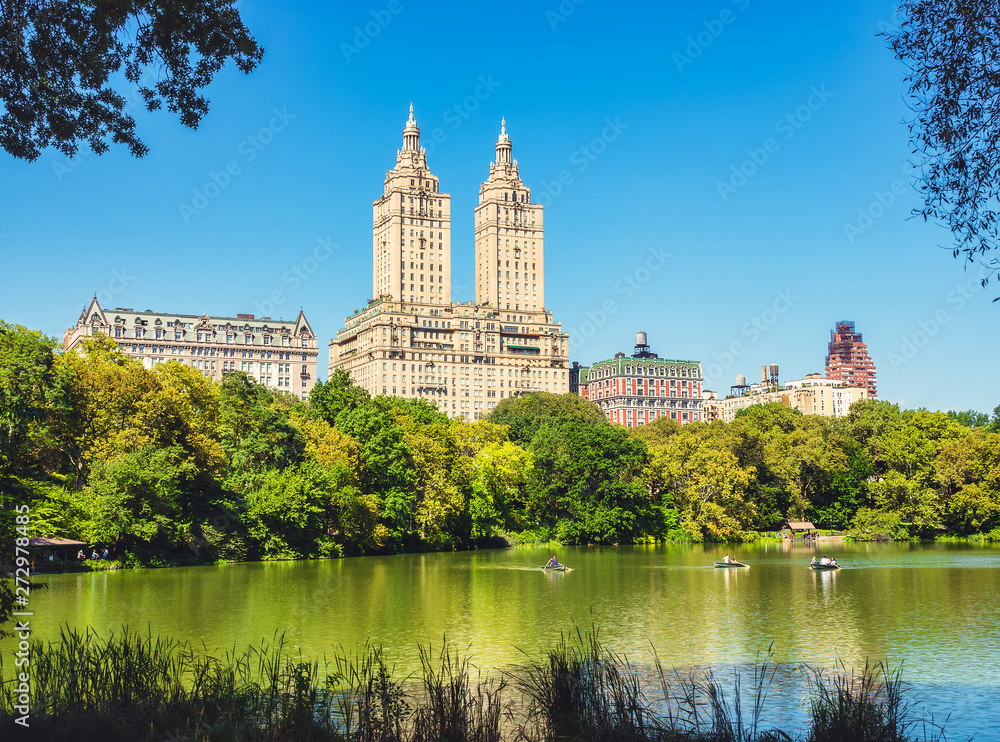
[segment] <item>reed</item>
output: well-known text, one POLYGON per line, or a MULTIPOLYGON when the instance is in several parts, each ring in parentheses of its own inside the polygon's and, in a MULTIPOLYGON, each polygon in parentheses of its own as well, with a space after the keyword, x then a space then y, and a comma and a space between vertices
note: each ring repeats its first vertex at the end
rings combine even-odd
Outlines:
POLYGON ((929 740, 944 739, 944 725, 918 715, 915 703, 906 696, 902 679, 902 665, 892 669, 884 662, 873 664, 867 663, 860 673, 850 672, 841 664, 839 671, 832 676, 823 670, 808 670, 814 695, 810 705, 811 724, 807 742, 908 742, 912 740, 929 740))
MULTIPOLYGON (((123 629, 103 638, 89 630, 62 629, 58 642, 31 644, 30 729, 17 728, 18 739, 75 742, 151 741, 260 742, 308 741, 313 742, 548 742, 577 740, 584 742, 786 742, 793 738, 785 731, 764 728, 764 711, 775 670, 770 651, 756 662, 749 686, 735 672, 731 687, 711 673, 695 678, 663 669, 657 657, 651 674, 603 646, 596 628, 565 635, 548 651, 496 676, 485 675, 444 640, 439 650, 421 646, 419 675, 398 678, 381 648, 368 644, 352 655, 341 648, 330 661, 306 661, 289 653, 283 634, 239 652, 234 648, 217 658, 201 647, 123 629)), ((807 742, 906 742, 944 738, 943 726, 919 717, 897 670, 880 663, 856 673, 808 670, 812 695, 807 742)), ((0 683, 0 730, 13 730, 17 700, 12 679, 0 683)))
POLYGON ((558 645, 550 650, 539 660, 531 660, 522 668, 507 674, 522 697, 522 712, 516 735, 523 740, 579 739, 583 740, 637 742, 660 739, 662 735, 657 716, 650 709, 638 678, 627 659, 612 652, 602 645, 596 628, 584 634, 577 626, 574 639, 571 643, 563 633, 558 645))
POLYGON ((748 714, 743 706, 745 694, 742 675, 734 671, 732 702, 728 697, 724 683, 712 672, 701 678, 684 677, 676 670, 669 672, 664 669, 654 649, 655 664, 665 709, 666 725, 679 739, 710 740, 721 742, 775 742, 792 739, 786 732, 776 729, 762 730, 767 695, 774 679, 773 647, 769 647, 763 659, 759 653, 753 668, 751 704, 748 714))

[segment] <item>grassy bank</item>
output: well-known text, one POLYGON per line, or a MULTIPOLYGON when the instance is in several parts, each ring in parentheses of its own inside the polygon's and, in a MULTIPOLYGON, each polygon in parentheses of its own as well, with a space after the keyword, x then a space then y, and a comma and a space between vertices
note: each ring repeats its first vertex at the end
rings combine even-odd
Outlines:
MULTIPOLYGON (((463 742, 543 742, 559 740, 654 742, 751 742, 795 739, 795 732, 764 728, 763 713, 775 668, 767 660, 759 662, 744 686, 739 676, 730 690, 712 676, 692 680, 656 665, 659 690, 640 679, 640 671, 602 645, 596 631, 574 635, 520 667, 485 676, 451 646, 420 648, 421 671, 399 678, 379 647, 367 646, 353 654, 342 651, 328 661, 308 661, 290 655, 282 639, 218 658, 184 643, 125 631, 104 638, 66 629, 57 643, 33 643, 29 687, 25 697, 14 680, 5 679, 0 694, 0 728, 19 739, 75 742, 133 740, 269 740, 355 740, 359 742, 463 742), (30 708, 29 728, 16 725, 24 700, 30 708)), ((840 740, 892 742, 938 738, 940 730, 916 716, 898 674, 879 663, 856 673, 807 672, 811 689, 809 742, 840 740)), ((2 677, 10 679, 14 667, 6 666, 2 677)))

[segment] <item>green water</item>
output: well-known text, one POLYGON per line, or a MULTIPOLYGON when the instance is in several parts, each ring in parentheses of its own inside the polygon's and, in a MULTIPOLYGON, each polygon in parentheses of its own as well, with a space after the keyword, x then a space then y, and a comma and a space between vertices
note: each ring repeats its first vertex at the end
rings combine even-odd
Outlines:
POLYGON ((291 645, 309 659, 331 653, 339 644, 351 649, 367 639, 383 645, 404 671, 417 666, 417 643, 439 642, 444 634, 484 669, 520 663, 523 655, 551 645, 565 631, 597 624, 607 645, 640 663, 650 662, 652 644, 665 666, 726 668, 747 663, 771 646, 779 663, 864 665, 866 658, 905 661, 904 677, 913 681, 937 714, 952 712, 949 739, 976 732, 979 740, 1000 739, 1000 549, 962 544, 820 545, 844 567, 838 572, 813 572, 807 565, 816 547, 769 545, 740 548, 737 555, 752 565, 748 570, 722 570, 710 566, 726 549, 697 546, 561 548, 558 555, 573 571, 545 574, 539 568, 551 554, 539 548, 172 569, 41 576, 48 589, 32 591, 33 638, 56 638, 61 623, 106 632, 124 625, 205 644, 211 650, 243 647, 284 631, 291 645))

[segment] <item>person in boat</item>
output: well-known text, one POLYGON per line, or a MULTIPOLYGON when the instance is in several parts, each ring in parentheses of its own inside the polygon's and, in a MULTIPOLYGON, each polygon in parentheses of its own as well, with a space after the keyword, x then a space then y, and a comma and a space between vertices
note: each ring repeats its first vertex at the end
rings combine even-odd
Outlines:
POLYGON ((546 568, 552 568, 556 567, 561 566, 556 556, 554 554, 546 564, 546 568))
POLYGON ((815 564, 817 560, 816 559, 815 555, 813 555, 811 559, 810 565, 811 565, 815 564))
POLYGON ((838 566, 836 558, 834 558, 830 560, 831 567, 832 566, 838 566))
POLYGON ((724 562, 722 563, 730 563, 730 557, 727 552, 727 554, 724 557, 722 561, 724 562))
POLYGON ((820 564, 825 566, 830 564, 830 561, 828 557, 824 556, 820 559, 820 564))

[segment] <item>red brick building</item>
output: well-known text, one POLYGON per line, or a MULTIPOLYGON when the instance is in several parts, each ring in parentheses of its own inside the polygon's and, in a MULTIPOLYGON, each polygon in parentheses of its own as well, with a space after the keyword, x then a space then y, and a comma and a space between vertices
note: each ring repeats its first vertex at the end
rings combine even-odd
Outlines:
POLYGON ((856 331, 854 321, 837 322, 835 329, 831 331, 831 337, 826 358, 825 374, 827 378, 846 382, 853 386, 865 388, 870 399, 877 399, 877 386, 876 367, 870 356, 866 345, 862 340, 862 335, 856 331))
POLYGON ((660 418, 671 418, 682 424, 704 421, 702 390, 703 375, 699 361, 664 359, 649 351, 645 331, 636 334, 636 348, 631 358, 620 352, 613 358, 597 362, 588 367, 575 365, 574 371, 578 374, 578 394, 600 406, 611 422, 630 427, 642 426, 660 418))

